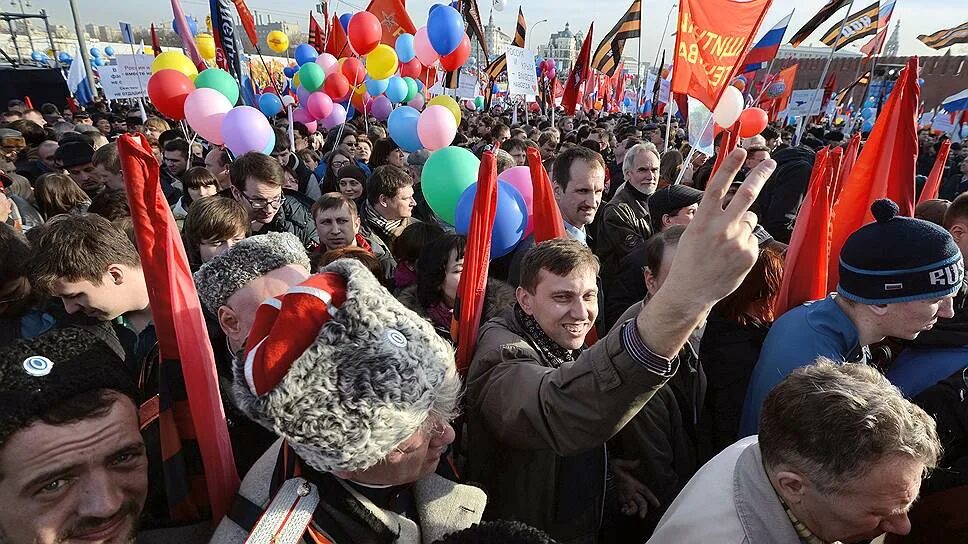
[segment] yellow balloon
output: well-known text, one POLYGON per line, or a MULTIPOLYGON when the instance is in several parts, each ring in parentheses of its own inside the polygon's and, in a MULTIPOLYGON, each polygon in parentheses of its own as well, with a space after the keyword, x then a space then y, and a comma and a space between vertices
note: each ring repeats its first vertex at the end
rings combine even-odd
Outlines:
POLYGON ((382 80, 390 77, 397 72, 398 66, 398 58, 394 49, 386 44, 380 44, 366 56, 366 60, 365 64, 368 75, 375 80, 382 80))
POLYGON ((293 76, 292 80, 293 84, 293 86, 298 87, 299 87, 301 81, 298 72, 296 72, 293 76))
POLYGON ((196 44, 202 58, 210 61, 216 59, 216 49, 214 37, 210 34, 206 33, 200 33, 195 36, 196 44))
POLYGON ((187 56, 180 52, 172 51, 162 53, 155 58, 151 65, 152 74, 165 69, 172 69, 180 72, 191 78, 198 75, 197 68, 187 56))
POLYGON ((439 105, 446 107, 452 114, 455 118, 457 124, 459 127, 461 120, 461 112, 460 107, 456 101, 452 97, 445 95, 440 95, 433 98, 427 102, 426 106, 439 105))
POLYGON ((267 44, 271 50, 277 53, 282 53, 289 49, 289 38, 285 33, 279 30, 274 30, 269 33, 267 37, 267 44))

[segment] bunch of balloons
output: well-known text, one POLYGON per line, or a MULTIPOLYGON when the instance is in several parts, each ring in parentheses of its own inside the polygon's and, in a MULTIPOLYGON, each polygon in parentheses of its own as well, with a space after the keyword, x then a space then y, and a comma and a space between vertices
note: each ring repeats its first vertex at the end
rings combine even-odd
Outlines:
POLYGON ((712 113, 714 122, 721 127, 728 128, 732 126, 739 120, 740 122, 739 137, 747 138, 757 135, 765 129, 769 121, 767 113, 763 109, 756 107, 745 108, 745 102, 741 91, 737 85, 731 85, 726 87, 720 99, 712 113))
POLYGON ((555 79, 556 75, 556 63, 554 59, 536 59, 538 75, 539 77, 544 76, 546 79, 551 80, 555 79))

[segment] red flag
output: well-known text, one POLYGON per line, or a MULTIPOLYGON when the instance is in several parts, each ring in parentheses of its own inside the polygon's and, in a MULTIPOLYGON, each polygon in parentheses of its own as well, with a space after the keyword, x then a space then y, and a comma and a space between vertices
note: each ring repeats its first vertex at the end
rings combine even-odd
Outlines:
POLYGON ((527 151, 528 161, 533 187, 533 209, 535 217, 539 217, 543 219, 534 223, 534 231, 535 243, 567 236, 562 217, 555 198, 551 181, 542 163, 539 150, 529 147, 527 151))
POLYGON ((860 149, 860 143, 861 137, 859 132, 855 132, 848 144, 843 154, 843 158, 834 189, 832 202, 836 202, 857 159, 860 149))
POLYGON ((566 82, 564 92, 562 103, 566 115, 574 115, 576 110, 577 105, 584 95, 582 91, 590 75, 590 49, 593 32, 594 20, 590 25, 589 30, 585 37, 582 47, 573 67, 566 82))
POLYGON ((151 33, 151 38, 153 53, 156 57, 162 53, 162 49, 160 47, 154 24, 152 22, 150 31, 151 33))
POLYGON ((325 52, 329 53, 338 58, 342 56, 348 49, 348 39, 346 34, 336 15, 334 13, 330 26, 330 31, 325 48, 325 52))
POLYGON ((776 120, 779 113, 787 108, 794 86, 798 70, 798 63, 784 69, 779 72, 769 85, 781 82, 783 83, 784 89, 780 95, 761 101, 761 107, 767 111, 771 122, 776 120))
POLYGON ((864 45, 860 49, 866 56, 867 59, 875 55, 879 55, 885 42, 886 35, 889 27, 884 27, 864 45))
POLYGON ((409 15, 404 4, 403 0, 371 0, 366 10, 376 16, 381 22, 383 32, 382 43, 392 47, 395 45, 397 37, 403 33, 416 34, 416 28, 409 15))
POLYGON ((934 199, 938 197, 943 171, 949 154, 951 143, 951 139, 945 139, 942 144, 939 150, 934 164, 932 169, 922 190, 918 203, 919 204, 927 200, 934 199))
MULTIPOLYGON (((215 362, 198 296, 178 229, 161 189, 159 166, 144 135, 122 135, 118 140, 118 148, 139 251, 142 258, 145 278, 162 361, 161 372, 165 375, 165 365, 177 365, 179 359, 188 401, 186 419, 173 414, 171 425, 161 427, 163 450, 173 447, 178 450, 183 439, 197 441, 204 471, 204 478, 214 519, 219 519, 227 513, 239 484, 219 390, 215 362)), ((185 410, 184 402, 176 402, 172 399, 161 399, 161 405, 170 404, 173 412, 185 410)), ((192 474, 180 474, 184 479, 192 474)))
POLYGON ((827 294, 827 280, 830 251, 831 207, 831 184, 834 179, 829 157, 829 147, 825 147, 817 153, 808 188, 808 193, 797 216, 786 255, 783 277, 775 308, 775 315, 781 315, 790 309, 808 301, 824 298, 827 294))
POLYGON ((714 175, 725 159, 738 145, 741 122, 738 119, 735 124, 728 129, 723 130, 719 148, 710 176, 714 175))
POLYGON ((455 360, 458 372, 461 376, 465 376, 474 354, 482 312, 490 260, 491 238, 497 207, 497 172, 496 155, 490 150, 483 154, 480 165, 477 187, 464 255, 464 266, 459 285, 453 315, 452 336, 457 345, 455 360))
POLYGON ((240 20, 243 26, 251 44, 254 46, 258 46, 258 38, 255 26, 254 18, 252 14, 245 3, 245 0, 232 0, 238 12, 240 20))
POLYGON ((323 32, 321 27, 311 12, 310 11, 309 18, 310 18, 308 43, 313 46, 317 53, 323 52, 324 48, 323 36, 323 32))
POLYGON ((681 0, 676 35, 676 57, 673 69, 672 92, 683 93, 701 101, 709 110, 714 110, 722 93, 735 76, 755 34, 772 0, 751 0, 744 2, 732 0, 681 0))
POLYGON ((889 198, 899 205, 901 215, 912 216, 915 204, 915 169, 918 152, 917 125, 916 113, 920 99, 920 89, 917 83, 918 75, 918 57, 914 56, 909 59, 875 123, 873 128, 834 205, 831 253, 835 258, 831 259, 828 277, 828 288, 834 289, 839 279, 837 264, 841 248, 849 235, 865 224, 873 220, 869 207, 876 199, 889 198))

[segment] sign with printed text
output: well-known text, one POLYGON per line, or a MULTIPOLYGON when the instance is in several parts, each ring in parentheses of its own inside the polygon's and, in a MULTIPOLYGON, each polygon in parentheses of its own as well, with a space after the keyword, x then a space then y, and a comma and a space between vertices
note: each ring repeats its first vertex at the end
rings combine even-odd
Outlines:
POLYGON ((508 45, 506 53, 508 82, 509 86, 509 93, 516 95, 536 95, 538 91, 537 76, 535 68, 535 57, 533 52, 527 49, 508 45))
POLYGON ((148 80, 151 76, 151 63, 154 58, 150 55, 116 55, 117 64, 99 67, 100 83, 107 99, 121 99, 143 97, 147 96, 147 88, 148 80))
POLYGON ((792 90, 788 106, 787 113, 788 117, 798 117, 818 115, 821 110, 822 94, 822 90, 818 92, 817 89, 792 90))
POLYGON ((660 103, 668 103, 670 95, 671 83, 668 79, 661 79, 659 82, 660 87, 659 88, 658 99, 660 103))
POLYGON ((457 97, 467 99, 473 99, 478 95, 477 88, 477 79, 474 74, 469 71, 461 70, 456 91, 457 97))

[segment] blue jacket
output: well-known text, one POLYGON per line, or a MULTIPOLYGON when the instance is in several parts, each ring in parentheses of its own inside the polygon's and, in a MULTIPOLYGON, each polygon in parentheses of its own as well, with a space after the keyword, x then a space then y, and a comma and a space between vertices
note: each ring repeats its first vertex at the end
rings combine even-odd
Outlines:
POLYGON ((763 402, 770 391, 795 369, 813 363, 820 355, 837 362, 864 362, 866 357, 864 348, 859 345, 859 334, 853 322, 839 307, 831 295, 823 299, 808 303, 790 310, 775 321, 765 340, 748 388, 739 430, 739 438, 757 434, 759 416, 763 402))
POLYGON ((968 366, 968 346, 955 347, 914 347, 903 350, 885 376, 908 398, 912 398, 950 376, 957 371, 968 366))

